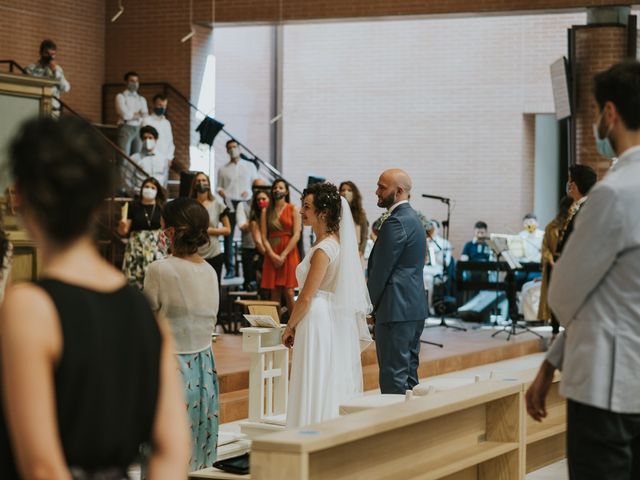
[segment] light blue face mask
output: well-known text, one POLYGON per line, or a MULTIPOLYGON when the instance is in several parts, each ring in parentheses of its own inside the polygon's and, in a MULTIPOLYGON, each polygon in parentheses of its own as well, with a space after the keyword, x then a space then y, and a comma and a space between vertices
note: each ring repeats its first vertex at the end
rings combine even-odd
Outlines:
POLYGON ((608 136, 611 129, 610 129, 605 138, 600 138, 598 130, 598 124, 593 124, 593 131, 596 144, 597 151, 604 157, 610 160, 618 156, 613 148, 608 136))

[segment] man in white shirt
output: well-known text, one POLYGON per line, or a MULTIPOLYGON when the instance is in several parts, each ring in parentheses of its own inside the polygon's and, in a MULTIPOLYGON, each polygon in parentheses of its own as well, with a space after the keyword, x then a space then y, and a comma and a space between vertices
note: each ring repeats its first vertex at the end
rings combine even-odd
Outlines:
POLYGON ((252 163, 248 161, 242 161, 240 157, 240 152, 238 144, 233 138, 226 142, 226 148, 230 158, 229 162, 218 170, 217 185, 217 192, 224 200, 230 211, 231 234, 224 238, 226 278, 233 278, 235 274, 233 243, 236 220, 235 210, 239 202, 244 201, 248 201, 252 195, 252 184, 258 177, 257 167, 252 163))
POLYGON ((57 46, 52 40, 42 40, 40 47, 40 58, 37 63, 31 64, 26 67, 27 74, 51 80, 58 81, 57 85, 52 88, 52 94, 54 98, 52 104, 54 111, 60 110, 60 104, 56 99, 60 99, 60 92, 70 92, 70 84, 66 79, 62 67, 56 62, 57 46))
MULTIPOLYGON (((131 157, 150 177, 154 177, 166 190, 168 181, 169 161, 163 153, 157 151, 157 145, 159 137, 157 130, 151 126, 145 126, 140 129, 140 137, 143 145, 141 151, 132 155, 131 157)), ((139 172, 136 173, 136 185, 133 186, 135 192, 147 177, 139 172)))
POLYGON ((171 123, 166 117, 168 99, 162 94, 156 94, 153 98, 153 112, 143 119, 142 126, 150 125, 158 131, 158 141, 156 147, 156 152, 161 154, 172 162, 174 158, 175 148, 173 138, 171 123))
POLYGON ((524 255, 521 259, 521 261, 530 262, 541 262, 541 255, 542 243, 544 235, 544 231, 539 229, 536 215, 532 213, 527 213, 523 219, 523 225, 524 229, 517 235, 523 239, 523 247, 524 255))
POLYGON ((139 77, 137 73, 133 71, 129 71, 123 76, 127 87, 124 91, 116 95, 115 102, 115 107, 118 118, 117 123, 119 127, 118 134, 118 146, 128 155, 139 152, 142 146, 139 136, 143 119, 148 115, 148 108, 146 99, 142 96, 138 94, 139 84, 139 77))
POLYGON ((526 396, 528 414, 539 421, 546 416, 545 400, 555 369, 562 369, 563 375, 560 391, 567 399, 567 455, 571 479, 628 480, 640 478, 640 218, 638 211, 640 207, 640 62, 628 61, 614 66, 594 78, 594 91, 600 113, 593 131, 598 151, 607 158, 619 157, 618 162, 602 181, 594 186, 575 221, 575 229, 554 268, 549 290, 549 305, 565 330, 554 342, 526 396))

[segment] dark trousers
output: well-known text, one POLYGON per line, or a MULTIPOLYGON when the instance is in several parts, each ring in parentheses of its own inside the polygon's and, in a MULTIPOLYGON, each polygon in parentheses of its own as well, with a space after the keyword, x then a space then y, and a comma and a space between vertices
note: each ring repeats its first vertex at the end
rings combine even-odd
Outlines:
POLYGON ((234 248, 233 244, 235 228, 236 224, 236 210, 240 201, 232 200, 233 212, 229 212, 229 219, 231 232, 230 235, 224 237, 224 253, 225 251, 224 263, 227 273, 231 272, 235 272, 235 265, 234 248))
POLYGON ((216 272, 218 279, 218 283, 220 287, 222 278, 221 276, 222 272, 222 268, 224 259, 224 255, 221 253, 213 257, 204 260, 213 267, 216 272))
POLYGON ((419 321, 376 323, 375 328, 375 334, 376 350, 379 367, 379 381, 382 394, 403 394, 414 387, 419 383, 418 372, 420 345, 420 337, 424 329, 424 320, 419 321))
POLYGON ((568 400, 567 405, 567 455, 570 480, 640 480, 640 414, 620 414, 568 400))
POLYGON ((257 283, 256 268, 258 263, 258 259, 260 255, 256 248, 242 248, 242 266, 244 282, 244 287, 246 291, 255 284, 257 290, 257 283))

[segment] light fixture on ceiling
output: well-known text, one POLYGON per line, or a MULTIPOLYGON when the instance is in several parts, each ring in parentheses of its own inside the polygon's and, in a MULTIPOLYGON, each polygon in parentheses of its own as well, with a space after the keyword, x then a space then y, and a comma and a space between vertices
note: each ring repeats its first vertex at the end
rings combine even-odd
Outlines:
POLYGON ((184 43, 191 39, 195 34, 195 31, 193 27, 193 0, 190 0, 189 5, 189 18, 190 32, 180 39, 181 43, 184 43))
POLYGON ((122 3, 122 0, 119 0, 118 3, 119 10, 116 13, 111 19, 111 22, 115 22, 123 13, 124 11, 124 7, 122 3))

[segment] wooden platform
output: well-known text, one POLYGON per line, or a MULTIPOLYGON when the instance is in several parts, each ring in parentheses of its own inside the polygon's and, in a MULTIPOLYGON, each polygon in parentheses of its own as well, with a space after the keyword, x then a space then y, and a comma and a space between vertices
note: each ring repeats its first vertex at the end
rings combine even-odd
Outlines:
MULTIPOLYGON (((439 327, 425 329, 422 339, 444 344, 444 348, 423 344, 420 355, 419 378, 423 378, 447 373, 539 352, 544 349, 544 342, 531 334, 521 334, 506 342, 506 334, 491 338, 494 329, 478 329, 475 323, 463 324, 469 329, 465 332, 439 327)), ((249 356, 242 351, 242 336, 225 334, 218 337, 213 346, 220 387, 220 415, 222 424, 248 417, 249 356)), ((363 353, 364 390, 378 389, 378 369, 374 344, 363 353)))

